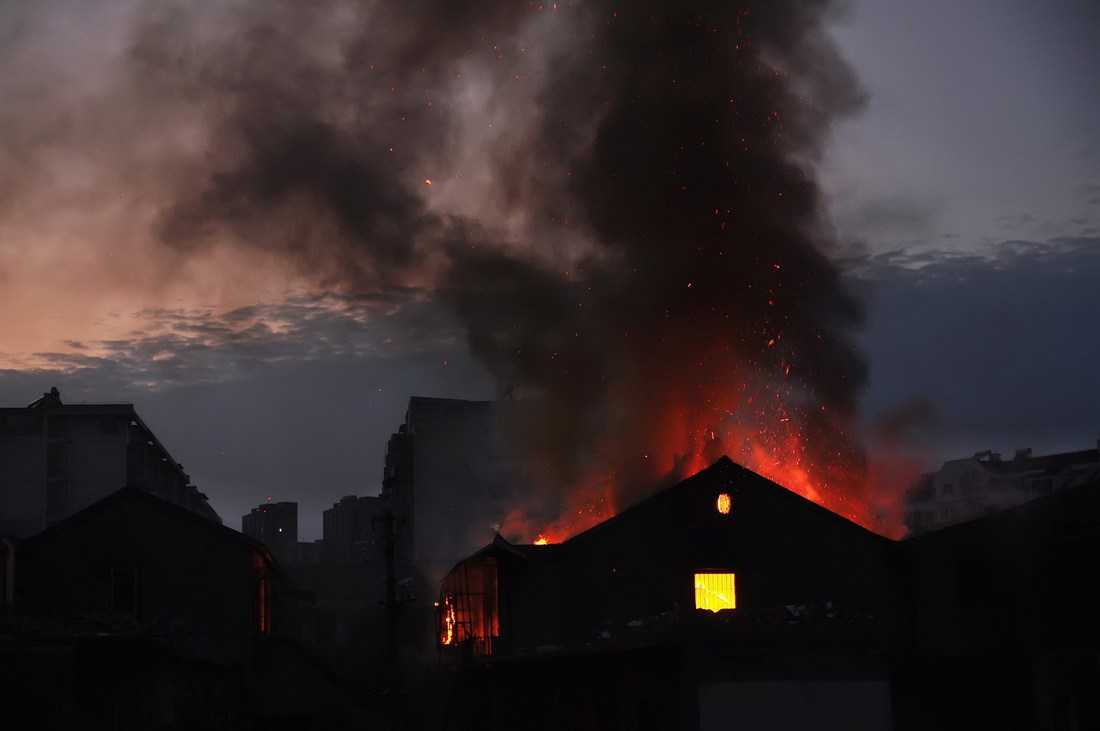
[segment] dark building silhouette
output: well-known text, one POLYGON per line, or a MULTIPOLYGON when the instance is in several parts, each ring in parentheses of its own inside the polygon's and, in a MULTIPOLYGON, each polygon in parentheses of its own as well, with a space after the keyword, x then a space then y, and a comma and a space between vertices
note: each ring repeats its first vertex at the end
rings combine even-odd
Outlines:
POLYGON ((559 545, 512 545, 501 538, 457 563, 441 584, 436 623, 437 642, 456 667, 445 727, 605 728, 932 729, 1100 729, 1100 646, 1092 608, 1100 605, 1100 480, 1075 485, 994 514, 897 543, 878 536, 723 458, 711 467, 559 545))
POLYGON ((296 548, 295 557, 293 563, 304 564, 313 564, 320 563, 323 559, 323 549, 324 543, 323 539, 317 539, 313 541, 299 541, 296 548))
POLYGON ((16 596, 19 609, 36 614, 61 618, 74 615, 126 617, 135 622, 180 626, 209 648, 203 652, 240 663, 250 658, 255 641, 273 635, 280 622, 278 601, 284 587, 281 572, 267 548, 259 542, 137 488, 124 488, 23 542, 17 547, 16 596))
POLYGON ((219 517, 185 472, 136 413, 132 404, 64 404, 56 387, 26 407, 0 409, 0 532, 26 538, 126 486, 142 489, 218 523, 219 517))
POLYGON ((436 617, 440 648, 459 664, 449 714, 459 728, 656 728, 891 729, 892 654, 903 613, 893 554, 895 544, 723 458, 713 466, 559 545, 512 545, 501 538, 457 564, 443 581, 436 617))
POLYGON ((312 655, 290 640, 302 631, 302 592, 295 591, 265 545, 138 488, 124 488, 15 546, 16 586, 14 607, 0 613, 0 706, 5 724, 10 728, 177 729, 388 728, 385 713, 367 706, 312 655))
POLYGON ((384 687, 389 683, 383 658, 386 636, 383 604, 386 574, 381 545, 381 532, 378 519, 383 504, 380 496, 346 496, 323 513, 323 539, 311 542, 296 542, 294 561, 280 561, 283 569, 299 594, 308 596, 308 606, 303 615, 300 637, 319 658, 345 678, 384 687))
POLYGON ((441 576, 460 556, 489 539, 515 503, 523 484, 515 443, 514 427, 520 407, 514 400, 482 401, 411 397, 404 422, 388 443, 383 479, 383 497, 397 518, 398 560, 403 566, 414 565, 429 576, 441 576))
POLYGON ((380 564, 331 563, 322 562, 289 564, 283 567, 295 590, 308 594, 310 600, 300 636, 314 654, 340 675, 359 684, 365 683, 375 688, 385 687, 391 682, 383 662, 386 637, 383 597, 385 575, 380 564))
POLYGON ((903 646, 898 648, 899 716, 907 722, 898 728, 943 729, 1005 728, 1038 729, 1100 729, 1100 637, 1096 630, 1096 607, 1100 606, 1100 483, 1094 479, 990 515, 915 537, 899 544, 900 566, 907 578, 911 616, 903 646))
POLYGON ((12 604, 14 599, 15 553, 15 543, 12 538, 0 535, 0 607, 12 604))
POLYGON ((297 502, 266 502, 251 510, 249 514, 242 516, 242 533, 266 545, 279 560, 285 563, 296 560, 298 541, 298 507, 297 502))
POLYGON ((383 507, 383 499, 379 496, 346 496, 323 513, 322 557, 327 562, 361 564, 379 559, 380 550, 376 519, 383 507))

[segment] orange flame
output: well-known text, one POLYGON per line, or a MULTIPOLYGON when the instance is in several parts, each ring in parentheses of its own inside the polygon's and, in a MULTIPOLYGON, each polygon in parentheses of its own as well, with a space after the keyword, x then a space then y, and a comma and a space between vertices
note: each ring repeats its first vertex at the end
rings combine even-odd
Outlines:
MULTIPOLYGON (((636 502, 658 486, 689 477, 724 456, 818 504, 880 534, 899 538, 905 530, 901 522, 901 496, 918 472, 915 461, 897 451, 882 448, 874 458, 865 461, 860 430, 853 415, 830 413, 808 399, 799 399, 798 384, 768 385, 759 378, 750 378, 723 398, 707 393, 695 405, 676 401, 684 395, 670 393, 654 408, 654 416, 644 424, 627 424, 604 442, 589 477, 564 493, 558 519, 541 522, 518 507, 504 521, 503 533, 524 537, 537 536, 539 541, 560 542, 613 516, 620 509, 636 502), (722 408, 719 404, 735 404, 736 408, 722 408)), ((650 401, 661 399, 661 394, 648 393, 650 401)))

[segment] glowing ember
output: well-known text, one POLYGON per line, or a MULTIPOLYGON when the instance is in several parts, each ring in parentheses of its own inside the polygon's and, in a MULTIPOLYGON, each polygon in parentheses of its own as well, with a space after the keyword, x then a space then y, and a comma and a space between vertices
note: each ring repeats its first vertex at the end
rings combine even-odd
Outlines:
POLYGON ((731 507, 731 499, 729 494, 725 493, 720 493, 717 499, 717 509, 720 514, 729 514, 731 507))

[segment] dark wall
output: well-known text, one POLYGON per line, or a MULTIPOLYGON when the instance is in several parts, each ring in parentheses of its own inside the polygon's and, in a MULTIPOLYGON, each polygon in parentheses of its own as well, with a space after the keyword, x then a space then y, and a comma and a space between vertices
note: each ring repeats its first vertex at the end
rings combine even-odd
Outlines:
POLYGON ((694 572, 701 570, 723 570, 735 573, 738 615, 783 611, 786 605, 832 605, 874 616, 887 623, 895 616, 896 579, 892 543, 740 468, 713 472, 713 468, 548 552, 547 558, 520 565, 504 578, 515 647, 585 637, 609 623, 626 623, 671 610, 688 613, 694 609, 694 572), (718 493, 731 493, 733 509, 725 516, 715 509, 718 493))
POLYGON ((114 639, 88 638, 50 645, 40 642, 9 644, 0 655, 0 704, 5 729, 81 729, 85 731, 145 731, 153 729, 224 731, 247 728, 249 712, 243 668, 216 664, 179 656, 163 649, 128 646, 114 639))
POLYGON ((536 661, 479 666, 455 678, 443 729, 526 729, 533 731, 564 729, 630 729, 635 731, 692 728, 696 721, 691 689, 685 686, 685 674, 681 658, 676 654, 659 649, 540 658, 536 661))
POLYGON ((1095 630, 1095 607, 1100 606, 1100 487, 1094 484, 1066 490, 998 514, 922 536, 901 544, 912 589, 909 605, 912 629, 903 648, 908 666, 906 677, 914 680, 911 696, 920 699, 920 715, 932 716, 927 728, 965 728, 966 719, 988 723, 996 712, 1034 728, 1100 728, 1100 637, 1095 630), (964 719, 959 725, 944 725, 944 718, 964 719))
POLYGON ((46 513, 45 479, 46 475, 46 456, 45 419, 42 413, 29 413, 23 409, 0 409, 0 532, 26 538, 45 527, 46 513))
POLYGON ((1084 490, 1074 489, 977 521, 920 537, 904 544, 907 563, 912 575, 913 605, 916 609, 913 643, 924 652, 952 654, 1002 653, 1039 645, 1054 650, 1100 652, 1100 637, 1088 630, 1088 620, 1080 608, 1100 604, 1100 495, 1100 485, 1084 490))

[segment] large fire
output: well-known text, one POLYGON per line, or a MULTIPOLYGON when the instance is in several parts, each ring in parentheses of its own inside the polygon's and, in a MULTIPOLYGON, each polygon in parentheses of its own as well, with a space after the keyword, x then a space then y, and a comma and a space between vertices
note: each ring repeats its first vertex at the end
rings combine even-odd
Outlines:
POLYGON ((685 478, 725 456, 810 500, 875 532, 897 538, 905 532, 900 520, 902 491, 919 472, 915 460, 886 445, 875 445, 875 454, 865 460, 854 418, 824 413, 810 415, 790 404, 792 394, 771 390, 768 398, 749 396, 743 389, 736 395, 749 404, 756 403, 756 410, 742 409, 717 414, 703 427, 690 427, 686 408, 668 408, 656 427, 651 423, 629 435, 634 441, 603 444, 603 463, 590 476, 563 493, 559 517, 549 520, 531 515, 523 505, 509 513, 500 530, 504 535, 539 544, 561 542, 607 519, 646 496, 646 492, 685 478), (831 445, 810 438, 813 422, 830 424, 825 433, 853 435, 852 441, 831 445), (624 451, 655 436, 650 449, 638 449, 632 466, 624 451))

